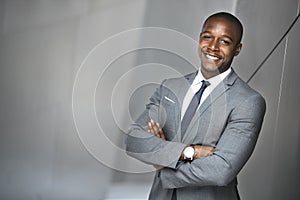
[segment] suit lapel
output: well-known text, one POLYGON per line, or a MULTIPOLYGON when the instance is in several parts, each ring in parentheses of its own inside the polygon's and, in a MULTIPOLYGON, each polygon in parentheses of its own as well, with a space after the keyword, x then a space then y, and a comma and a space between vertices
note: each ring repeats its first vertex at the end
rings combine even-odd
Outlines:
POLYGON ((175 112, 176 113, 175 118, 175 127, 179 128, 179 130, 177 130, 177 133, 174 139, 176 140, 174 141, 181 141, 181 133, 179 132, 180 128, 181 120, 181 110, 184 98, 194 79, 197 74, 197 72, 194 72, 183 77, 174 88, 175 90, 176 88, 178 89, 175 93, 176 96, 178 101, 176 105, 175 112))
POLYGON ((179 83, 179 88, 180 88, 177 95, 178 95, 178 98, 180 102, 180 111, 183 103, 183 101, 185 96, 192 83, 194 79, 197 74, 197 72, 194 73, 190 74, 185 76, 183 80, 183 82, 179 83))

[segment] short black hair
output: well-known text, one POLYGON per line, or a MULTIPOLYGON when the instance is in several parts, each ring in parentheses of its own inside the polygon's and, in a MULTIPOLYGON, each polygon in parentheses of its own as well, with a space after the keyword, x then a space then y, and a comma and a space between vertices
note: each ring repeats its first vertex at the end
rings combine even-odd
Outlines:
POLYGON ((204 27, 208 20, 212 19, 213 18, 224 18, 229 21, 234 23, 236 25, 240 32, 240 38, 238 40, 238 45, 241 42, 243 34, 243 26, 239 19, 235 16, 229 13, 225 12, 219 12, 214 14, 213 14, 208 17, 205 21, 203 25, 203 27, 204 27))

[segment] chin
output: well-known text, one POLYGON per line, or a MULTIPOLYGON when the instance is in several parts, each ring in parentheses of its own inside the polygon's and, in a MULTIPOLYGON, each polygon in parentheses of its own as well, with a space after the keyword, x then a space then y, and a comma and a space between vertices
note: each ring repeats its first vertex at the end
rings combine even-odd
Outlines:
POLYGON ((207 72, 212 73, 221 73, 218 71, 220 71, 218 66, 214 66, 216 65, 212 66, 206 65, 208 66, 202 66, 202 69, 207 72))

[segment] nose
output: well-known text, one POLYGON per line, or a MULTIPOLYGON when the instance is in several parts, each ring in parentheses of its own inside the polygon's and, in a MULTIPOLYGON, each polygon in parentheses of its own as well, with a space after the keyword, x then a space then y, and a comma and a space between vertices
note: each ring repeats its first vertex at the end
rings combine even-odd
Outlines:
POLYGON ((217 40, 211 40, 208 45, 208 48, 213 51, 215 51, 219 50, 219 44, 217 40))

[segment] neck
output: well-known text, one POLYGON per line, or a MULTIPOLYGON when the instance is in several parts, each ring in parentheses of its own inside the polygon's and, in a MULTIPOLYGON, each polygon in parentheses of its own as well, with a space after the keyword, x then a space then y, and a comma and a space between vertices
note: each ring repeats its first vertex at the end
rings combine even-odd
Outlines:
POLYGON ((214 72, 208 72, 202 69, 204 68, 201 68, 200 70, 200 71, 205 79, 209 79, 214 77, 220 74, 222 73, 218 71, 214 72))

